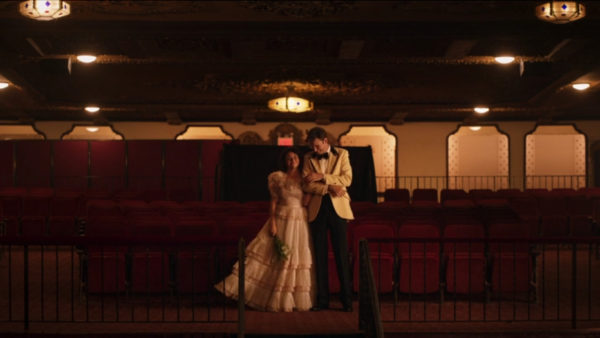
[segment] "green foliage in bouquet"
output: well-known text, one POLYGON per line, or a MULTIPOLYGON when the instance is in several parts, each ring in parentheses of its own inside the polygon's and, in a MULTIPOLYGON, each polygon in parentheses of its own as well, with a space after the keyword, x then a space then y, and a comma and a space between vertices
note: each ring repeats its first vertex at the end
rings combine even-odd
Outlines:
POLYGON ((277 257, 279 261, 283 261, 288 259, 290 253, 290 249, 288 245, 283 242, 278 236, 274 236, 274 240, 275 252, 277 257))

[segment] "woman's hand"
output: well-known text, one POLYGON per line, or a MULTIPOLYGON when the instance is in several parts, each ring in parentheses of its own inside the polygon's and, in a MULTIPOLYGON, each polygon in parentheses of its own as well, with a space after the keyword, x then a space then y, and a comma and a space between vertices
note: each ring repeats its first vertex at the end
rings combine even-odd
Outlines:
POLYGON ((270 233, 273 237, 277 235, 277 226, 274 218, 271 218, 270 227, 270 233))

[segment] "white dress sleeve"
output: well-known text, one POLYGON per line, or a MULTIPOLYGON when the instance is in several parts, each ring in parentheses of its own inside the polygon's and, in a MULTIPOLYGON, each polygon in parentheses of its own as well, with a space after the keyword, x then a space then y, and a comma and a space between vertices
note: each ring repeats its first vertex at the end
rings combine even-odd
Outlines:
POLYGON ((268 188, 270 193, 271 199, 278 198, 281 194, 281 188, 282 176, 283 172, 277 171, 270 174, 269 173, 268 180, 268 188))

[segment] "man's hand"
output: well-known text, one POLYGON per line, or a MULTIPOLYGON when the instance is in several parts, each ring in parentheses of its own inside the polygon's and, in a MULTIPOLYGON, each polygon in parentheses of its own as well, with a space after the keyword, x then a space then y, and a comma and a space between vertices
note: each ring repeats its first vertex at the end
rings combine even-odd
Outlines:
POLYGON ((344 195, 345 193, 346 192, 344 187, 343 186, 335 185, 329 185, 328 188, 329 193, 333 196, 336 197, 340 197, 344 195))
POLYGON ((305 183, 309 183, 319 181, 323 179, 324 177, 324 175, 320 173, 312 172, 311 173, 304 177, 304 179, 305 183))

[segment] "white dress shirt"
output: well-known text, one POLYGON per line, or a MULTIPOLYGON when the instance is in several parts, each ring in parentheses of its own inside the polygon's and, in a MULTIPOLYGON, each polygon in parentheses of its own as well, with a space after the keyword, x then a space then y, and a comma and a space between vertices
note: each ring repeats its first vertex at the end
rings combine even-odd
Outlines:
POLYGON ((331 146, 329 146, 328 150, 324 153, 327 153, 329 157, 327 159, 325 158, 319 159, 319 164, 321 171, 320 173, 325 174, 328 166, 330 155, 331 157, 331 146))

